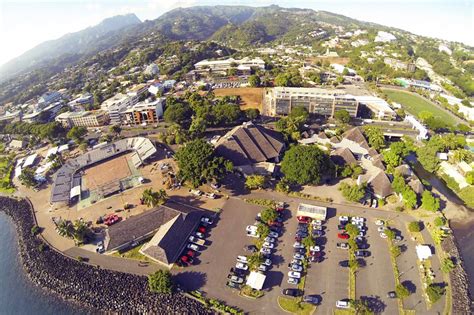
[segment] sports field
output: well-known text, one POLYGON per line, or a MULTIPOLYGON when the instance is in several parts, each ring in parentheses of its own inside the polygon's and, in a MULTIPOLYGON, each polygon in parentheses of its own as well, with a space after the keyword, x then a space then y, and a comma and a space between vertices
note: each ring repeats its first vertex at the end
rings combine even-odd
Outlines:
POLYGON ((241 102, 240 106, 242 110, 250 108, 257 108, 262 113, 262 105, 264 92, 264 88, 225 88, 223 89, 215 89, 214 91, 215 95, 220 97, 225 96, 237 96, 237 95, 241 97, 241 102))
POLYGON ((107 184, 127 177, 131 175, 131 171, 128 164, 127 160, 128 154, 107 161, 91 167, 84 170, 84 174, 82 177, 87 189, 94 190, 107 184))
POLYGON ((423 98, 408 92, 400 91, 402 90, 383 89, 383 91, 388 97, 392 101, 401 104, 407 112, 418 117, 419 113, 422 111, 427 111, 432 113, 434 117, 450 125, 457 125, 458 121, 454 118, 447 112, 435 106, 423 98))

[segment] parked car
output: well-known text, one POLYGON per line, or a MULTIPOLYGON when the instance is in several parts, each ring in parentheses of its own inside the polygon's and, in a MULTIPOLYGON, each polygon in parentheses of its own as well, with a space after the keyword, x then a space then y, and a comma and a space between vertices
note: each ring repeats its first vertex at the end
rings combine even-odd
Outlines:
POLYGON ((263 264, 262 264, 258 267, 258 271, 264 272, 268 270, 268 266, 267 266, 263 264))
POLYGON ((303 297, 303 302, 309 303, 315 305, 319 304, 321 302, 321 298, 319 296, 313 295, 307 295, 303 297))
POLYGON ((399 242, 403 240, 403 237, 400 235, 396 235, 394 238, 394 242, 399 242))
POLYGON ((378 226, 383 226, 385 224, 383 220, 378 219, 378 220, 375 221, 375 224, 378 226))
POLYGON ((339 242, 336 244, 337 248, 342 249, 349 249, 349 244, 347 243, 339 242))
POLYGON ((262 247, 260 251, 262 254, 267 254, 265 255, 271 254, 271 249, 266 247, 262 247))
POLYGON ((257 226, 253 225, 249 225, 246 227, 246 231, 249 232, 253 231, 257 231, 257 226))
POLYGON ((323 222, 320 220, 313 220, 312 223, 314 227, 315 225, 318 226, 322 225, 323 222))
POLYGON ((240 262, 244 263, 248 263, 248 259, 247 256, 242 255, 238 255, 240 256, 237 256, 237 261, 240 262))
POLYGON ((309 223, 311 222, 311 218, 303 216, 297 216, 297 218, 298 222, 303 223, 309 223))
POLYGON ((211 225, 213 224, 213 220, 211 218, 207 217, 202 217, 201 220, 201 222, 206 224, 211 225))
POLYGON ((381 238, 386 239, 387 237, 387 235, 383 232, 381 232, 380 235, 381 238))
POLYGON ((205 241, 196 237, 192 236, 190 236, 188 240, 191 242, 196 244, 199 245, 203 246, 205 243, 205 241))
POLYGON ((294 278, 290 277, 289 279, 288 277, 287 283, 290 284, 297 285, 299 283, 299 279, 294 278))
POLYGON ((256 230, 252 230, 254 231, 247 231, 247 236, 255 238, 259 238, 259 235, 256 230))
POLYGON ((240 290, 241 286, 240 284, 230 281, 229 281, 225 284, 229 287, 233 289, 235 289, 240 290))
POLYGON ((324 235, 324 231, 320 230, 313 230, 312 232, 312 236, 315 237, 320 237, 324 235))
POLYGON ((304 255, 303 255, 299 253, 295 253, 293 256, 294 260, 295 259, 301 260, 304 259, 304 255))
POLYGON ((339 308, 347 309, 350 308, 350 301, 348 300, 340 300, 336 301, 336 307, 339 308))
POLYGON ((195 257, 196 254, 197 253, 192 250, 188 250, 187 252, 182 255, 186 255, 190 257, 195 257))
POLYGON ((199 226, 197 230, 199 232, 204 234, 205 232, 206 234, 206 228, 202 226, 199 226))
POLYGON ((321 256, 311 256, 310 258, 309 256, 309 261, 312 262, 318 263, 323 261, 325 259, 321 256))
POLYGON ((297 241, 297 243, 296 241, 293 245, 294 248, 304 248, 304 245, 301 243, 297 241))
POLYGON ((397 298, 396 292, 394 291, 390 291, 387 293, 387 297, 390 298, 397 298))
POLYGON ((272 263, 271 259, 265 259, 263 263, 265 265, 269 267, 273 264, 272 263))
POLYGON ((343 224, 339 224, 338 226, 338 230, 345 230, 345 225, 343 224))
POLYGON ((294 253, 299 253, 303 255, 307 252, 306 251, 304 248, 294 248, 294 253))
POLYGON ((276 237, 278 237, 279 234, 281 234, 282 228, 279 226, 270 226, 270 231, 278 234, 277 235, 276 237))
POLYGON ((301 260, 297 259, 293 259, 291 262, 291 264, 303 265, 302 264, 303 262, 301 260))
POLYGON ((199 246, 195 244, 191 243, 190 242, 187 246, 187 248, 197 252, 198 251, 200 250, 199 246))
POLYGON ((101 241, 97 244, 96 251, 97 253, 101 253, 100 254, 105 252, 105 248, 104 243, 105 242, 101 241))
POLYGON ((293 271, 289 271, 288 274, 289 277, 300 279, 301 277, 301 273, 299 272, 293 271))
POLYGON ((344 260, 339 262, 339 266, 344 267, 349 267, 349 260, 344 260))
POLYGON ((204 239, 205 237, 205 235, 203 233, 199 232, 195 232, 195 236, 199 238, 204 239))
POLYGON ((377 229, 378 232, 384 232, 385 231, 385 227, 383 226, 379 226, 377 229))
POLYGON ((292 271, 301 272, 302 272, 303 269, 302 266, 297 264, 292 264, 294 265, 289 265, 289 267, 292 271))
POLYGON ((337 236, 338 238, 343 239, 349 239, 349 235, 345 233, 338 233, 337 236))
POLYGON ((339 222, 342 224, 346 224, 349 220, 350 219, 346 216, 340 216, 339 218, 339 222))
POLYGON ((277 232, 271 231, 270 231, 268 235, 270 237, 274 238, 278 238, 279 234, 277 232))
POLYGON ((262 247, 272 249, 275 247, 274 243, 268 242, 264 242, 262 245, 262 247))
POLYGON ((241 262, 237 262, 235 266, 238 269, 245 270, 245 271, 249 269, 247 268, 249 268, 247 264, 241 262))
POLYGON ((191 265, 193 263, 193 259, 191 257, 184 255, 185 256, 181 256, 180 260, 183 264, 187 265, 191 265))
POLYGON ((266 242, 274 243, 276 240, 275 238, 268 236, 263 240, 266 242))
POLYGON ((355 251, 355 256, 358 257, 368 257, 370 256, 370 252, 366 250, 359 250, 355 251))
POLYGON ((286 206, 285 202, 278 202, 276 205, 275 209, 277 210, 275 211, 282 211, 284 210, 286 206))
POLYGON ((315 252, 317 251, 310 251, 310 256, 313 257, 319 257, 323 256, 323 253, 321 251, 315 252))
POLYGON ((301 296, 304 293, 301 290, 297 289, 290 288, 288 289, 284 289, 282 290, 282 294, 285 295, 295 297, 301 296))
POLYGON ((309 250, 312 252, 319 252, 321 250, 319 246, 317 245, 313 245, 315 246, 310 246, 309 250))

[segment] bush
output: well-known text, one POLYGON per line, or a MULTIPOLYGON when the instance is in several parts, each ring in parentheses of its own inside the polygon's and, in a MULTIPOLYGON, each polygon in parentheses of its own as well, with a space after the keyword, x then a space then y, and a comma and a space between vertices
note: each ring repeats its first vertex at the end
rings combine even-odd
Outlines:
POLYGON ((394 209, 398 212, 403 212, 404 211, 404 207, 402 206, 398 206, 394 209))
POLYGON ((391 254, 395 257, 397 257, 401 254, 401 250, 400 246, 396 245, 394 245, 390 247, 390 250, 391 254))
POLYGON ((397 297, 402 299, 409 296, 412 293, 402 284, 398 284, 395 290, 397 297))
POLYGON ((443 272, 448 273, 456 267, 456 265, 452 257, 447 257, 443 259, 441 269, 443 272))
POLYGON ((36 225, 34 225, 31 229, 32 236, 33 234, 34 236, 40 233, 40 227, 36 225))
POLYGON ((409 223, 408 228, 410 232, 419 232, 423 229, 422 228, 421 222, 417 221, 414 221, 409 223))
POLYGON ((265 177, 261 175, 251 175, 246 178, 245 185, 247 188, 251 190, 264 188, 265 184, 265 177))
POLYGON ((440 227, 440 226, 444 226, 446 223, 446 219, 443 217, 439 217, 435 218, 434 222, 435 226, 440 227))
POLYGON ((45 251, 48 247, 45 243, 41 243, 40 245, 39 243, 38 250, 41 252, 45 251))
POLYGON ((432 304, 438 301, 445 293, 445 289, 443 285, 441 284, 431 284, 427 287, 426 292, 432 304))
POLYGON ((167 270, 159 270, 154 273, 148 276, 148 285, 149 289, 151 292, 160 293, 172 293, 173 289, 173 285, 171 277, 171 273, 167 270))

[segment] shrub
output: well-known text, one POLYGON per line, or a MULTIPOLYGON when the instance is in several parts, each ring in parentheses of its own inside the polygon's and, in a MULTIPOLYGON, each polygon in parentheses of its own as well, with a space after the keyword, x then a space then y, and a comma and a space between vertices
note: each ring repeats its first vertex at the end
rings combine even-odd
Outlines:
POLYGON ((419 232, 423 229, 422 228, 421 222, 417 221, 414 221, 409 223, 408 228, 410 232, 419 232))
POLYGON ((394 257, 398 257, 401 253, 401 250, 400 246, 394 245, 390 247, 390 251, 391 253, 394 257))
POLYGON ((407 286, 406 288, 403 284, 398 284, 395 290, 397 297, 402 299, 409 296, 412 293, 408 290, 407 286))
POLYGON ((433 303, 437 302, 445 293, 445 289, 443 285, 441 284, 431 284, 427 287, 426 292, 430 301, 433 303))
POLYGON ((171 277, 171 273, 167 270, 159 270, 154 273, 148 276, 148 285, 149 289, 151 292, 160 293, 172 293, 173 289, 173 285, 171 277))
POLYGON ((31 231, 32 235, 36 235, 40 233, 40 227, 36 225, 34 225, 31 229, 31 231))
POLYGON ((443 259, 441 268, 443 272, 448 273, 456 267, 456 265, 452 257, 447 257, 443 259))
POLYGON ((435 218, 434 222, 435 226, 440 227, 440 226, 444 226, 446 223, 446 219, 443 217, 439 217, 435 218))

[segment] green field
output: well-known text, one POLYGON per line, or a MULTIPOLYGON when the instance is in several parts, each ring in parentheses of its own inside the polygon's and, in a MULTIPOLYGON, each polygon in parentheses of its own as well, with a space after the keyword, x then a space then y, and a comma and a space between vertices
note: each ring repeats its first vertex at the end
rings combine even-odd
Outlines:
POLYGON ((423 98, 407 92, 396 90, 387 89, 383 89, 383 91, 388 97, 392 101, 401 104, 407 112, 418 117, 418 114, 422 111, 428 111, 432 113, 436 119, 439 119, 447 124, 455 126, 459 123, 447 112, 433 105, 427 101, 423 98))
POLYGON ((0 157, 0 192, 10 194, 14 192, 15 190, 12 184, 11 179, 14 166, 10 159, 9 159, 5 157, 0 157))

